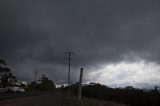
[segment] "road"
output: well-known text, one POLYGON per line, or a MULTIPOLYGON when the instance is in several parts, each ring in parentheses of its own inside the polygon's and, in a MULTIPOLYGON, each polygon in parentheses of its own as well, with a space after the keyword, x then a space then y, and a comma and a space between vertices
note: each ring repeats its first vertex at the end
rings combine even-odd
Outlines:
POLYGON ((0 106, 62 106, 61 103, 60 99, 56 92, 49 92, 51 93, 47 93, 42 95, 37 96, 25 97, 12 99, 10 100, 0 101, 0 106))

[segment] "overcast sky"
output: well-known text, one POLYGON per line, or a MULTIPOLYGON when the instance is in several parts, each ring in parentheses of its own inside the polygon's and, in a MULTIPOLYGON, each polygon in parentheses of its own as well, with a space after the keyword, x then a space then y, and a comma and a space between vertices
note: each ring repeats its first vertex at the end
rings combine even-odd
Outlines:
POLYGON ((80 68, 84 66, 84 74, 83 83, 92 81, 102 83, 113 87, 118 86, 135 85, 133 86, 145 85, 146 83, 153 84, 160 84, 160 9, 160 0, 0 0, 0 58, 5 59, 15 76, 16 76, 20 79, 30 81, 34 79, 34 72, 37 67, 39 76, 44 73, 57 84, 67 84, 67 74, 68 70, 65 52, 68 51, 75 52, 75 56, 72 56, 71 66, 71 82, 73 83, 78 81, 80 68))

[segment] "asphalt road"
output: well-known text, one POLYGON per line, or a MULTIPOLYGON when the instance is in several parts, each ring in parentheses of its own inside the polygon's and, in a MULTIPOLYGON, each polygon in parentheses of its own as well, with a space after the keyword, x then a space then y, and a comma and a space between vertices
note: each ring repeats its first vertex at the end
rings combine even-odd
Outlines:
POLYGON ((0 101, 0 106, 62 106, 61 103, 60 99, 56 92, 49 92, 51 93, 47 93, 42 95, 27 97, 17 98, 9 100, 0 101))

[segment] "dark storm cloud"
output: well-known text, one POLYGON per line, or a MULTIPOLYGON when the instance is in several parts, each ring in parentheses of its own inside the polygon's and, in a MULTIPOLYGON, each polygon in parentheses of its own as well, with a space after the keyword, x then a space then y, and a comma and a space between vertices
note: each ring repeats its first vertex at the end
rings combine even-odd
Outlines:
MULTIPOLYGON (((160 22, 160 4, 159 0, 96 0, 22 0, 1 0, 0 7, 1 16, 0 21, 1 32, 0 33, 0 56, 6 60, 13 69, 14 73, 20 77, 26 79, 33 77, 33 72, 37 66, 39 69, 40 73, 45 73, 57 83, 65 83, 67 70, 64 51, 72 51, 76 53, 72 61, 73 70, 78 70, 82 66, 86 68, 93 67, 97 67, 99 64, 112 63, 125 60, 133 61, 137 57, 150 61, 159 62, 160 47, 159 44, 160 38, 159 34, 160 22)), ((75 80, 78 73, 74 71, 73 80, 75 80)))

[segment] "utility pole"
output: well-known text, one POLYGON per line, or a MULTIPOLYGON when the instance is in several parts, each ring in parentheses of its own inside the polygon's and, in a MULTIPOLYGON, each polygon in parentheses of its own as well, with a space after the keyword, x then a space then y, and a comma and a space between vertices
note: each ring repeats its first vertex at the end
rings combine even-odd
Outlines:
POLYGON ((37 82, 37 80, 38 70, 37 67, 34 73, 35 75, 35 82, 37 82))
POLYGON ((65 52, 65 54, 68 58, 67 57, 68 61, 68 95, 70 95, 70 87, 69 89, 70 83, 70 65, 71 61, 70 63, 71 59, 71 56, 76 54, 73 52, 68 51, 70 52, 65 52))
POLYGON ((83 68, 81 68, 80 71, 79 83, 78 88, 78 99, 81 100, 81 95, 82 83, 83 72, 83 68))

